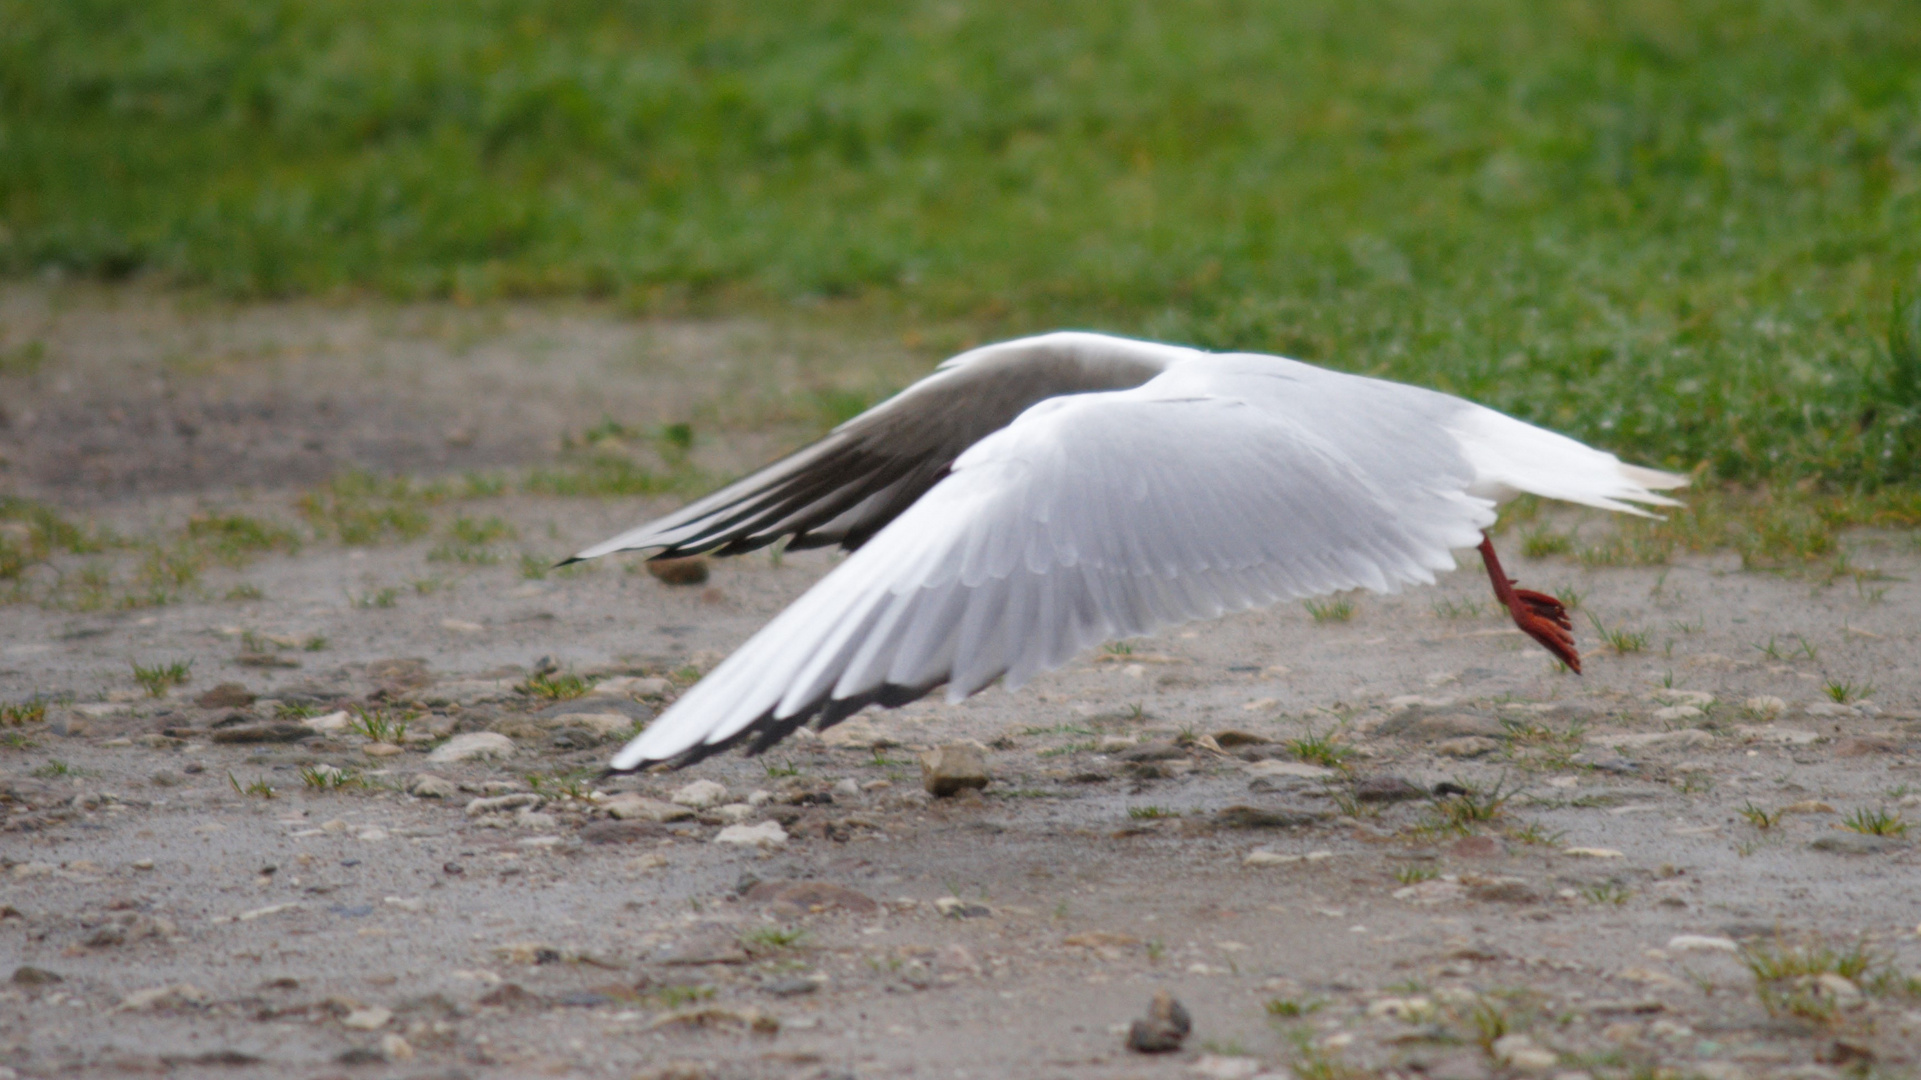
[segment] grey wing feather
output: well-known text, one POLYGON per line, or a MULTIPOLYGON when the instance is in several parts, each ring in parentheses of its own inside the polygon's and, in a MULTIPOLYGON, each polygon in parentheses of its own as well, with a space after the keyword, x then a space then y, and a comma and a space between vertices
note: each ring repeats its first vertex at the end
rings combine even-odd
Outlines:
POLYGON ((1089 333, 1062 332, 983 347, 948 360, 937 373, 839 427, 818 442, 676 512, 578 553, 574 561, 623 550, 648 549, 658 558, 709 552, 728 555, 760 548, 784 537, 796 549, 834 544, 856 549, 941 481, 958 455, 1038 402, 1052 397, 1139 386, 1174 362, 1195 354, 1192 350, 1089 333))

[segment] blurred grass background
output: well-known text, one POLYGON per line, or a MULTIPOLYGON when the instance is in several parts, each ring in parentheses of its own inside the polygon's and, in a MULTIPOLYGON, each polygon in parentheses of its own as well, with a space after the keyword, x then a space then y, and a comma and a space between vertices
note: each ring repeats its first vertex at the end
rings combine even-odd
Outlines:
POLYGON ((821 0, 804 5, 707 0, 59 0, 0 0, 0 273, 156 280, 241 297, 371 293, 400 298, 607 297, 639 313, 793 313, 923 333, 927 347, 1071 325, 1276 352, 1459 392, 1633 457, 1735 483, 1913 491, 1921 469, 1921 34, 1913 0, 1340 0, 1051 3, 821 0))

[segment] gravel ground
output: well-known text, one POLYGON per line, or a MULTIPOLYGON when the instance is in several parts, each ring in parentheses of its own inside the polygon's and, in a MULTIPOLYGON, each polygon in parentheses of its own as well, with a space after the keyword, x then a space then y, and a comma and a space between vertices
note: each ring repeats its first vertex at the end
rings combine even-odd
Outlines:
MULTIPOLYGON (((171 604, 96 612, 21 602, 0 609, 0 702, 53 704, 0 735, 0 1075, 462 1076, 941 1077, 1809 1077, 1916 1074, 1921 1031, 1921 872, 1898 818, 1921 820, 1920 549, 1908 534, 1853 535, 1849 558, 1864 580, 1748 573, 1728 554, 1623 569, 1508 556, 1523 584, 1578 592, 1586 676, 1569 676, 1491 611, 1478 565, 1401 597, 1358 596, 1350 618, 1318 620, 1294 606, 1188 627, 1088 656, 1020 691, 872 714, 752 760, 732 754, 680 773, 600 780, 596 769, 622 737, 832 565, 821 553, 717 562, 707 582, 675 587, 611 561, 576 575, 523 576, 516 549, 551 558, 673 504, 506 496, 462 501, 457 513, 511 526, 500 563, 447 561, 444 506, 429 537, 365 548, 321 541, 206 574, 171 604), (970 742, 982 749, 992 783, 948 799, 922 791, 921 750, 970 742), (1181 1049, 1147 1056, 1126 1049, 1128 1027, 1164 988, 1193 1016, 1181 1049), (192 661, 187 683, 148 697, 131 666, 192 661)), ((297 307, 187 309, 162 297, 13 291, 0 298, 6 334, 46 342, 43 367, 4 378, 6 488, 130 533, 217 508, 293 522, 297 489, 347 465, 439 472, 550 462, 560 438, 612 412, 649 421, 717 417, 696 452, 717 473, 793 441, 755 402, 912 359, 744 326, 636 326, 594 313, 297 307), (156 420, 229 415, 216 440, 156 420)), ((1560 526, 1599 536, 1605 520, 1568 516, 1560 526)))

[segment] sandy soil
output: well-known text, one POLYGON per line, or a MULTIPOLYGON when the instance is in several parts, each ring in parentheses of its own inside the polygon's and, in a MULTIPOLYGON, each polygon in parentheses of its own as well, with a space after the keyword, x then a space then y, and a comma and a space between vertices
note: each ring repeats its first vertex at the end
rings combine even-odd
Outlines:
MULTIPOLYGON (((320 543, 207 575, 180 603, 121 612, 0 606, 0 703, 54 698, 45 718, 0 733, 0 1077, 164 1072, 242 1076, 1134 1077, 1286 1075, 1803 1077, 1917 1074, 1921 1029, 1921 872, 1906 836, 1874 837, 1841 826, 1850 814, 1921 815, 1921 550, 1911 535, 1852 536, 1853 564, 1886 575, 1863 583, 1742 572, 1733 555, 1611 570, 1509 556, 1523 584, 1578 590, 1586 676, 1567 676, 1489 610, 1478 565, 1401 597, 1358 596, 1351 619, 1318 622, 1295 605, 1185 628, 1081 660, 1023 690, 874 714, 754 760, 731 755, 678 774, 596 781, 621 723, 644 718, 830 566, 820 553, 719 563, 704 586, 672 587, 612 562, 572 577, 430 560, 440 535, 365 550, 320 543), (917 750, 965 740, 984 745, 994 780, 982 794, 931 800, 921 790, 917 750), (1165 987, 1194 1017, 1184 1049, 1156 1057, 1128 1052, 1123 1033, 1165 987), (252 743, 349 705, 410 721, 398 746, 340 729, 252 743), (704 779, 726 795, 676 821, 610 817, 626 791, 663 801, 704 779), (628 681, 563 703, 516 690, 545 658, 563 672, 628 681), (487 731, 513 740, 505 759, 432 760, 445 739, 487 731), (146 698, 130 665, 191 659, 189 684, 146 698), (766 848, 716 842, 731 820, 778 823, 786 841, 766 848), (1288 741, 1335 735, 1337 771, 1303 762, 1288 741), (1646 636, 1638 652, 1603 648, 1588 617, 1646 636), (1809 971, 1762 985, 1748 963, 1785 956, 1809 971), (220 683, 244 686, 250 705, 197 705, 220 683), (1387 802, 1395 776, 1429 795, 1387 802), (315 788, 325 765, 350 783, 315 788), (391 606, 355 604, 388 587, 391 606)), ((699 417, 701 461, 719 473, 790 444, 805 429, 780 404, 805 387, 897 381, 921 361, 878 343, 851 348, 753 325, 633 325, 593 311, 185 307, 161 297, 14 291, 0 296, 1 345, 44 341, 39 371, 0 377, 2 488, 129 531, 216 507, 294 522, 293 494, 347 464, 428 474, 538 464, 603 413, 641 424, 699 417)), ((435 509, 511 522, 505 553, 561 554, 671 505, 511 496, 435 509)), ((1568 516, 1560 524, 1598 536, 1606 521, 1568 516)))

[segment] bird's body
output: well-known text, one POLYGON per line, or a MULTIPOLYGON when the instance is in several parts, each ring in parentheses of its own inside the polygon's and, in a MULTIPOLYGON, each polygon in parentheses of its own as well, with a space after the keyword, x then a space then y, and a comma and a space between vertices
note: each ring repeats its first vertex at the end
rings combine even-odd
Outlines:
POLYGON ((1481 545, 1497 590, 1523 628, 1578 670, 1565 614, 1551 598, 1510 588, 1483 536, 1498 504, 1522 492, 1613 510, 1673 502, 1658 493, 1685 478, 1622 464, 1614 456, 1450 395, 1257 354, 1222 354, 1087 333, 1057 333, 972 350, 813 445, 675 513, 581 552, 577 559, 639 548, 660 557, 745 551, 785 538, 792 547, 840 544, 854 552, 688 692, 612 760, 617 771, 664 761, 690 762, 744 741, 757 753, 808 721, 822 728, 868 705, 899 706, 944 685, 957 701, 1000 679, 1010 688, 1100 642, 1279 601, 1359 587, 1388 592, 1454 567, 1453 550, 1481 545))

